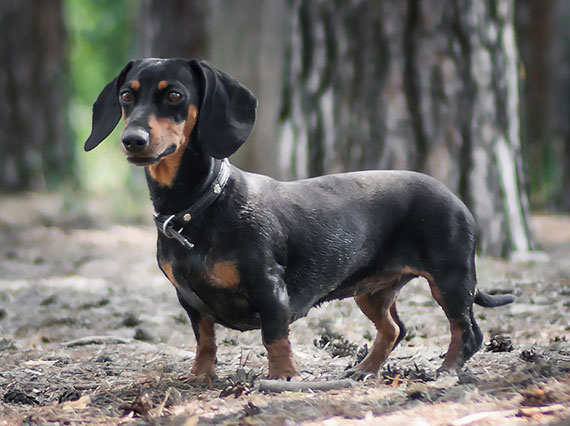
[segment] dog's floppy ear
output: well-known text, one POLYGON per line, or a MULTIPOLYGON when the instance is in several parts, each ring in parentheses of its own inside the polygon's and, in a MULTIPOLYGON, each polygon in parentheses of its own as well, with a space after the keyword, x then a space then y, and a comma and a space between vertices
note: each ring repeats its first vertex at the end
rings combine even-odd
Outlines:
POLYGON ((118 91, 120 87, 124 82, 126 75, 132 67, 133 62, 131 60, 123 69, 116 78, 106 85, 93 105, 92 128, 91 133, 84 146, 85 151, 90 151, 101 143, 114 129, 121 117, 121 110, 118 98, 118 91))
POLYGON ((197 137, 202 149, 215 158, 226 158, 235 152, 247 139, 251 133, 255 122, 257 101, 251 91, 231 77, 215 68, 205 61, 199 61, 192 59, 190 65, 201 82, 201 99, 196 127, 197 137))

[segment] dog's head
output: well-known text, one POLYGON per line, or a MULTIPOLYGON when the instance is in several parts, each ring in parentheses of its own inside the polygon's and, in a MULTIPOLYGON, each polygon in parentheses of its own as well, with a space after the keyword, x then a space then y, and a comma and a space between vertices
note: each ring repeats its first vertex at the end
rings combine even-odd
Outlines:
POLYGON ((126 125, 121 136, 122 148, 131 163, 141 166, 155 165, 175 154, 179 155, 189 143, 195 152, 203 152, 215 158, 225 158, 234 153, 249 137, 254 125, 257 101, 248 89, 235 80, 204 61, 179 59, 140 59, 128 63, 118 76, 105 86, 93 106, 93 118, 92 131, 84 146, 87 152, 100 144, 113 130, 122 116, 126 125))

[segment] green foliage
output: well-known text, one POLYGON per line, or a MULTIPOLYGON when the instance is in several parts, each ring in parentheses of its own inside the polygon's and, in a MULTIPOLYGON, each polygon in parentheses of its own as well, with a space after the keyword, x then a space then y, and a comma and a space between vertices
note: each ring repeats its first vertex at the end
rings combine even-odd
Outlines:
POLYGON ((70 103, 69 116, 74 140, 77 144, 76 157, 80 190, 93 194, 98 193, 108 194, 109 211, 118 219, 126 219, 136 211, 146 193, 141 170, 134 170, 125 160, 119 149, 120 124, 104 143, 89 153, 85 153, 82 147, 91 130, 91 111, 93 103, 104 86, 111 81, 133 55, 134 47, 134 28, 139 2, 135 0, 65 0, 65 16, 70 38, 70 59, 72 98, 70 103))

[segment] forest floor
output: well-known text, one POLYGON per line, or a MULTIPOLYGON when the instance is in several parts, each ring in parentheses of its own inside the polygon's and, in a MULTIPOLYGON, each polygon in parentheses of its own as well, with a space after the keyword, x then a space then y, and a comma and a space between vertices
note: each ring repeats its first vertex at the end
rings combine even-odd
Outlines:
MULTIPOLYGON (((372 379, 337 390, 271 393, 258 389, 267 374, 267 361, 259 331, 241 333, 218 327, 217 379, 210 383, 197 382, 188 375, 196 351, 193 333, 174 291, 155 265, 155 231, 151 225, 123 226, 100 222, 95 208, 85 208, 90 214, 63 214, 62 200, 53 196, 30 195, 0 199, 0 425, 34 424, 53 425, 108 424, 191 425, 213 424, 326 425, 485 425, 570 424, 570 217, 536 216, 532 225, 545 256, 510 262, 487 258, 478 259, 479 287, 488 291, 509 291, 518 295, 515 304, 493 309, 475 307, 476 317, 485 335, 485 345, 468 363, 466 373, 435 377, 449 340, 448 323, 423 280, 414 280, 403 289, 399 301, 399 313, 410 333, 389 358, 378 379, 372 379)), ((350 299, 326 304, 292 325, 290 336, 302 383, 337 380, 371 342, 375 329, 350 299)))

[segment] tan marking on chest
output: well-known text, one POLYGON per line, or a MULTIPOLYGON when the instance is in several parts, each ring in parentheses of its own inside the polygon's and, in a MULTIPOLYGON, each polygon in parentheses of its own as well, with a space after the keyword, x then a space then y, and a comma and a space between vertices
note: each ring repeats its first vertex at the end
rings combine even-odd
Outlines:
POLYGON ((160 260, 159 263, 161 269, 170 282, 176 287, 180 287, 175 278, 174 277, 172 269, 172 265, 168 262, 160 260))
POLYGON ((214 264, 208 275, 209 280, 210 284, 215 287, 222 288, 231 288, 235 287, 239 284, 240 280, 240 276, 239 271, 235 262, 231 261, 222 261, 214 264))
POLYGON ((166 88, 168 86, 168 82, 164 80, 163 80, 158 83, 158 90, 162 90, 166 88))
POLYGON ((195 125, 197 116, 197 107, 194 105, 190 105, 187 118, 184 123, 177 124, 166 118, 162 118, 150 117, 149 122, 151 129, 151 143, 156 143, 161 146, 161 149, 166 149, 169 142, 179 145, 174 153, 164 158, 158 163, 148 167, 151 177, 161 185, 169 187, 171 186, 177 174, 183 154, 188 143, 190 135, 195 125))

